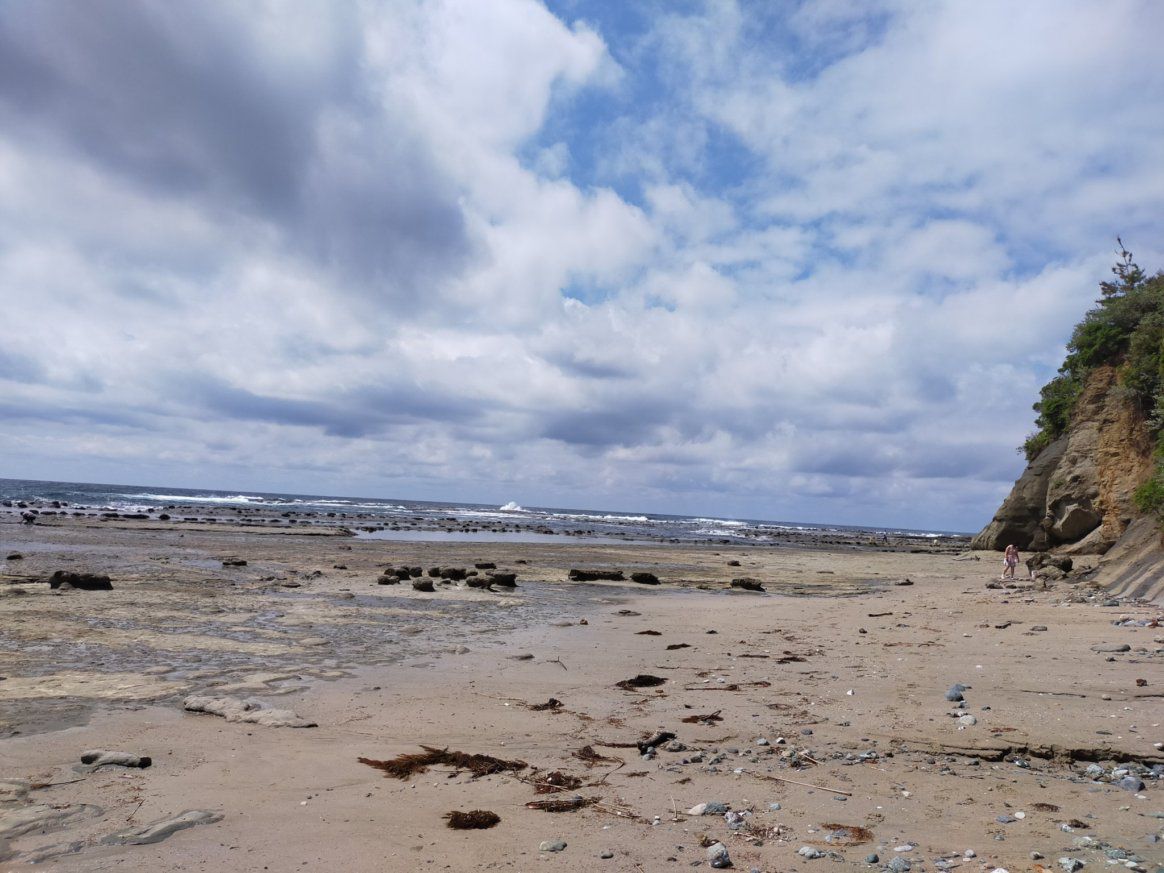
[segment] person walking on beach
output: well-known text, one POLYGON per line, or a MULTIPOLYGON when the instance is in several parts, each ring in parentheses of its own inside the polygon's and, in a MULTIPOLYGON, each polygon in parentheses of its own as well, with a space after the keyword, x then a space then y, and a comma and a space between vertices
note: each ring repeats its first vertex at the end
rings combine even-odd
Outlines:
POLYGON ((1017 548, 1013 543, 1006 547, 1004 554, 1004 568, 1001 579, 1014 579, 1015 570, 1019 561, 1019 553, 1017 548))

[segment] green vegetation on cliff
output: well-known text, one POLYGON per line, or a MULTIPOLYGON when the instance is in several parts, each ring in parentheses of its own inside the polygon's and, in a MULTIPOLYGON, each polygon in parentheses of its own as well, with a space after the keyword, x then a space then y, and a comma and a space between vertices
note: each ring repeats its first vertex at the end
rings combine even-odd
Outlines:
POLYGON ((1067 347, 1068 353, 1058 375, 1040 390, 1040 399, 1034 405, 1037 429, 1024 443, 1023 450, 1029 462, 1068 429, 1078 396, 1090 372, 1100 365, 1112 365, 1118 367, 1120 391, 1144 417, 1157 442, 1155 474, 1134 495, 1138 508, 1164 519, 1164 271, 1149 277, 1136 263, 1120 241, 1120 259, 1112 269, 1114 280, 1101 283, 1102 296, 1075 328, 1067 347))

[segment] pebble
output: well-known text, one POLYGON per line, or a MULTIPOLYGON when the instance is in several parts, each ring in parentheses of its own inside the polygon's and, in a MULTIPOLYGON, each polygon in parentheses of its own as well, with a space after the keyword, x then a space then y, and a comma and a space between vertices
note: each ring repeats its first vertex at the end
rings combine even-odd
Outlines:
POLYGON ((707 858, 711 867, 717 869, 729 868, 732 864, 727 847, 723 843, 717 842, 707 848, 706 853, 707 858))
POLYGON ((899 856, 891 859, 886 868, 894 873, 906 873, 910 870, 912 865, 908 859, 899 856))
POLYGON ((809 860, 817 859, 823 856, 823 853, 814 847, 805 845, 798 850, 797 854, 809 860))
POLYGON ((1118 786, 1122 789, 1133 793, 1143 791, 1145 787, 1144 783, 1136 776, 1128 775, 1120 779, 1118 786))
POLYGON ((779 802, 774 802, 769 804, 769 811, 779 811, 783 808, 779 802))
POLYGON ((614 853, 609 850, 605 850, 600 853, 599 857, 602 859, 611 859, 614 857, 614 853))
POLYGON ((977 720, 975 716, 970 714, 966 714, 958 718, 959 725, 963 727, 973 726, 977 724, 977 720))
POLYGON ((950 687, 945 694, 945 698, 947 701, 954 702, 962 701, 964 697, 963 693, 967 687, 960 683, 956 683, 950 687))
POLYGON ((1076 858, 1068 857, 1062 857, 1058 859, 1059 866, 1067 873, 1073 873, 1085 866, 1085 862, 1076 858))
POLYGON ((864 860, 866 864, 874 865, 879 863, 879 857, 876 853, 872 853, 867 855, 864 860))
POLYGON ((546 852, 555 853, 563 851, 567 846, 566 842, 562 840, 555 840, 551 841, 542 841, 539 846, 539 851, 546 852))

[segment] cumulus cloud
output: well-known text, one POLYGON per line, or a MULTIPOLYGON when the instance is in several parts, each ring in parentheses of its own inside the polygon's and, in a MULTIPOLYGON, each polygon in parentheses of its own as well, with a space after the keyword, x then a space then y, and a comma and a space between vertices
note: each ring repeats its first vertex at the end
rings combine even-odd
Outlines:
POLYGON ((1148 267, 1158 266, 1164 177, 1155 151, 1164 137, 1164 66, 1150 42, 1164 14, 1147 0, 960 4, 889 0, 804 0, 787 8, 726 1, 642 10, 600 0, 390 1, 335 5, 264 2, 183 4, 65 2, 0 5, 0 450, 0 475, 464 499, 965 529, 984 523, 1022 464, 1013 450, 1032 424, 1031 405, 1110 262, 1114 234, 1121 233, 1148 267))

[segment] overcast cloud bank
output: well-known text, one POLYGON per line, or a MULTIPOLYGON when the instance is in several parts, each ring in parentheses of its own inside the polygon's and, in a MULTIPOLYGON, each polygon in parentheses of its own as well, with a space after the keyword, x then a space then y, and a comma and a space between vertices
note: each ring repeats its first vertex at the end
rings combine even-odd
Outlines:
POLYGON ((554 2, 176 3, 66 1, 0 4, 0 476, 468 500, 970 530, 984 524, 1023 465, 1015 450, 1032 426, 1031 402, 1059 363, 1069 330, 1094 299, 1120 233, 1146 268, 1163 264, 1164 8, 1149 0, 948 3, 832 0, 795 4, 554 2))

